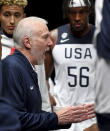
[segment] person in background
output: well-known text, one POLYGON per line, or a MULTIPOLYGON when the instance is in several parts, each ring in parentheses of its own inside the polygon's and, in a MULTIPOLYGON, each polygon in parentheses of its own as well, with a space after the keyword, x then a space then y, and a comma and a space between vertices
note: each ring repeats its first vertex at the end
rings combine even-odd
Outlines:
POLYGON ((39 65, 43 63, 45 57, 45 53, 53 43, 50 36, 50 31, 49 33, 48 28, 45 20, 37 17, 29 17, 23 19, 19 21, 13 33, 13 37, 15 44, 15 52, 11 55, 7 56, 6 58, 1 61, 2 67, 3 77, 2 75, 3 86, 1 90, 1 95, 9 100, 10 102, 16 110, 17 114, 18 114, 21 125, 23 131, 28 131, 43 130, 47 131, 53 129, 57 129, 62 128, 62 126, 66 127, 67 129, 68 124, 75 122, 78 122, 95 117, 94 110, 93 112, 94 106, 95 105, 91 104, 78 106, 70 106, 64 107, 59 110, 55 112, 50 112, 42 111, 41 109, 42 101, 37 79, 37 74, 35 71, 35 65, 39 65))
POLYGON ((96 76, 95 97, 96 95, 95 102, 95 110, 98 124, 99 130, 100 131, 110 131, 110 86, 109 88, 110 84, 110 21, 110 0, 96 0, 95 6, 96 18, 96 31, 95 31, 93 43, 94 43, 97 50, 98 58, 97 57, 96 70, 96 76))
MULTIPOLYGON (((2 36, 1 42, 2 44, 2 59, 6 57, 6 56, 10 54, 10 55, 13 54, 14 50, 15 50, 14 46, 13 37, 13 32, 16 25, 20 20, 26 17, 25 8, 28 4, 28 1, 26 0, 0 0, 0 20, 1 26, 0 33, 2 36)), ((44 64, 40 65, 36 65, 36 71, 38 74, 38 80, 39 84, 42 97, 43 102, 42 107, 42 109, 47 111, 51 111, 50 98, 49 100, 48 90, 47 86, 46 86, 44 64)))
MULTIPOLYGON (((63 8, 64 16, 69 19, 69 23, 59 27, 58 28, 51 31, 51 36, 54 44, 50 47, 50 49, 46 54, 45 64, 46 72, 46 77, 47 81, 50 76, 54 66, 55 70, 55 85, 53 88, 53 96, 56 102, 56 106, 53 106, 53 110, 56 111, 60 108, 66 106, 70 105, 74 106, 86 104, 90 103, 94 103, 94 98, 95 98, 94 94, 95 82, 95 65, 97 54, 92 42, 95 26, 89 23, 89 15, 91 14, 93 6, 93 1, 91 0, 64 0, 63 3, 63 8)), ((97 122, 96 123, 96 118, 94 118, 78 123, 73 123, 71 127, 72 128, 67 129, 67 131, 98 131, 97 122)))
POLYGON ((6 57, 8 55, 13 52, 14 49, 11 47, 14 47, 14 43, 12 38, 13 32, 14 29, 16 25, 20 20, 26 16, 25 12, 24 11, 24 10, 27 5, 27 0, 0 0, 0 25, 1 23, 0 33, 2 36, 1 42, 2 46, 2 59, 6 57))

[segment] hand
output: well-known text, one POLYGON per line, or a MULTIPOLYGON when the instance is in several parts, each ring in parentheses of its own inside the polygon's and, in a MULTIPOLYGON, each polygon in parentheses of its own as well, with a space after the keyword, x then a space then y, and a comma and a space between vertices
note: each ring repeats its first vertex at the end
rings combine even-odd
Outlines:
POLYGON ((92 119, 90 118, 96 117, 94 110, 94 103, 89 103, 91 104, 85 104, 83 105, 85 110, 87 110, 88 117, 86 118, 88 119, 92 119))
POLYGON ((85 104, 87 105, 75 106, 64 107, 57 111, 56 112, 56 113, 58 117, 58 124, 61 125, 67 124, 80 122, 85 120, 90 119, 94 117, 95 117, 94 110, 93 112, 94 107, 94 104, 85 104))

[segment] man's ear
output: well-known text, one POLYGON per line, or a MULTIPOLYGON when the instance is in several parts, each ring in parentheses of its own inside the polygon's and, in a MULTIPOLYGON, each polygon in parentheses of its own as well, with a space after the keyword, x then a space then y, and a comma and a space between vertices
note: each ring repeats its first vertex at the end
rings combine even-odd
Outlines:
POLYGON ((24 47, 28 49, 30 49, 32 45, 30 39, 28 37, 24 37, 23 42, 24 47))

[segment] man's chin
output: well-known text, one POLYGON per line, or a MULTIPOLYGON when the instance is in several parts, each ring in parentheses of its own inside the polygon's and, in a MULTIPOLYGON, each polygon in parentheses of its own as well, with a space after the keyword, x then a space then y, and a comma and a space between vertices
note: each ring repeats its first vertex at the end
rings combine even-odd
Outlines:
POLYGON ((4 33, 7 37, 12 38, 13 36, 13 34, 12 33, 8 33, 4 32, 4 33))

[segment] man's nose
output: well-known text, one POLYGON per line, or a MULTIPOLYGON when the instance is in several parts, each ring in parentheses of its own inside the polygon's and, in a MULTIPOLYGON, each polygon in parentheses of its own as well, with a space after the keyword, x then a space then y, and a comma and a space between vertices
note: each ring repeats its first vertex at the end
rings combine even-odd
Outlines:
POLYGON ((80 15, 81 14, 77 13, 75 19, 77 21, 81 20, 80 19, 80 15))
POLYGON ((10 23, 13 24, 15 23, 15 19, 14 16, 11 16, 10 19, 10 23))
POLYGON ((53 45, 53 42, 51 38, 49 38, 48 45, 49 46, 53 45))

